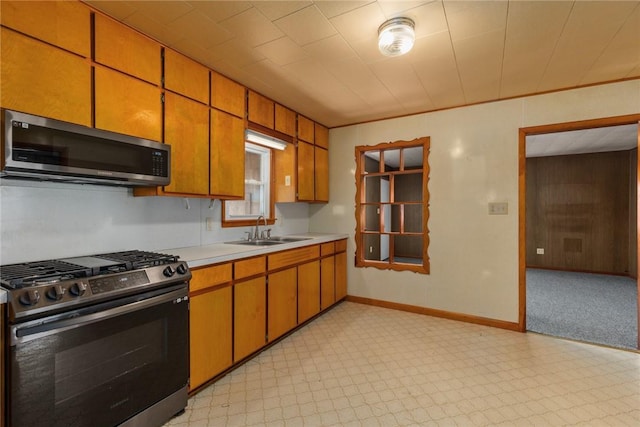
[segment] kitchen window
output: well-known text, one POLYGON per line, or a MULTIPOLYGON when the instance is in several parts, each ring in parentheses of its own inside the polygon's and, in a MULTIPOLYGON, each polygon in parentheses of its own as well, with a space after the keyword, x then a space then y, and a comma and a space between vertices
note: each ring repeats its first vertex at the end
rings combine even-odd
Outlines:
POLYGON ((245 196, 243 200, 229 200, 223 201, 223 218, 222 223, 223 227, 255 225, 258 216, 264 216, 269 224, 273 224, 274 204, 271 192, 272 170, 272 149, 246 141, 245 146, 245 196))
POLYGON ((356 206, 356 266, 402 271, 407 270, 427 274, 430 270, 428 254, 429 237, 427 224, 429 195, 428 188, 429 173, 428 156, 430 145, 430 137, 424 137, 409 141, 399 141, 371 146, 356 146, 356 185, 357 189, 356 206))

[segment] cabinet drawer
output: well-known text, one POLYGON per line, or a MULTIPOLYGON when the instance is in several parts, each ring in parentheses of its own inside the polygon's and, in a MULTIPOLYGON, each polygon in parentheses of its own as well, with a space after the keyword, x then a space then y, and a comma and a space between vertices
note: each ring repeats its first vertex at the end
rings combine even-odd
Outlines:
POLYGON ((319 257, 320 249, 319 244, 277 253, 268 256, 268 264, 269 270, 274 270, 279 268, 304 262, 310 260, 315 259, 319 257))
POLYGON ((335 242, 331 242, 327 243, 321 244, 320 252, 321 256, 329 255, 334 253, 335 251, 335 242))
POLYGON ((266 269, 266 259, 265 255, 260 257, 254 258, 234 262, 234 279, 240 279, 253 276, 260 274, 265 273, 266 269))
POLYGON ((232 281, 232 263, 226 263, 198 269, 192 270, 192 278, 190 282, 190 291, 192 292, 228 282, 232 281))
POLYGON ((341 252, 346 251, 347 245, 347 241, 346 239, 342 239, 335 242, 336 253, 337 252, 341 252))

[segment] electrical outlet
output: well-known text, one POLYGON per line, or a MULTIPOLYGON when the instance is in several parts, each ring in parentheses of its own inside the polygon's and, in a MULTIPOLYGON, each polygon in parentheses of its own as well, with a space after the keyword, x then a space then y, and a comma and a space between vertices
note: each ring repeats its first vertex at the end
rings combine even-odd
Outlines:
POLYGON ((371 245, 369 248, 369 253, 372 253, 373 252, 373 248, 371 245))
POLYGON ((489 211, 489 215, 507 215, 508 213, 508 203, 506 202, 490 202, 488 206, 489 211))
POLYGON ((207 217, 205 218, 206 230, 209 231, 213 231, 214 223, 214 218, 212 217, 207 217))
POLYGON ((285 178, 285 186, 290 186, 291 184, 291 177, 290 175, 286 175, 285 178))
POLYGON ((539 255, 544 255, 545 251, 544 248, 537 248, 536 250, 536 254, 539 255))

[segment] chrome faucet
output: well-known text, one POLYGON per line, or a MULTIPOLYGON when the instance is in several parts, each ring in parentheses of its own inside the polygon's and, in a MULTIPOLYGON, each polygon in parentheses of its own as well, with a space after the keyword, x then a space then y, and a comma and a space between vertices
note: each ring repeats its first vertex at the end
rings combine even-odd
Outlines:
POLYGON ((262 239, 266 238, 264 236, 264 229, 262 233, 262 235, 259 231, 259 227, 260 219, 262 218, 265 227, 267 226, 267 222, 265 217, 261 214, 257 219, 254 234, 254 240, 262 239))

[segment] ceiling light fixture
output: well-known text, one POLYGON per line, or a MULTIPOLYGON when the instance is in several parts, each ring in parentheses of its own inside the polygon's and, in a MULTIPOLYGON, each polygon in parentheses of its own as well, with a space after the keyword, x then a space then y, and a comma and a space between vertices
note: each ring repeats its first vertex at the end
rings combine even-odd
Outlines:
POLYGON ((256 132, 251 130, 247 130, 245 138, 246 141, 255 143, 272 148, 280 150, 285 150, 287 143, 279 139, 256 132))
POLYGON ((414 30, 415 24, 413 20, 405 17, 397 17, 388 20, 381 25, 378 30, 378 46, 380 51, 383 55, 392 57, 402 55, 410 51, 413 46, 415 38, 415 34, 414 30))

